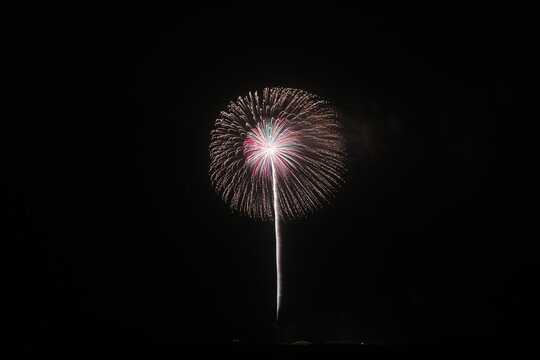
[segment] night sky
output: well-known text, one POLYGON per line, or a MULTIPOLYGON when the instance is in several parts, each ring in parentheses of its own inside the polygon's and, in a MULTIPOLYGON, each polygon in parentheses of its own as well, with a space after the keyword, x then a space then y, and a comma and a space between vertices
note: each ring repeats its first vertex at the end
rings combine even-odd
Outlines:
POLYGON ((9 15, 3 26, 8 45, 15 45, 7 79, 14 128, 8 132, 7 189, 10 206, 9 235, 2 239, 3 306, 7 313, 8 348, 29 351, 70 347, 91 349, 155 347, 164 348, 196 343, 277 343, 304 340, 318 343, 429 344, 527 339, 532 294, 537 281, 532 277, 534 222, 538 216, 536 137, 526 126, 536 116, 528 105, 537 87, 538 69, 532 46, 538 39, 538 14, 530 9, 496 5, 475 8, 446 5, 423 7, 340 8, 327 4, 292 7, 256 3, 239 8, 151 8, 96 5, 28 9, 9 15), (275 255, 273 225, 233 213, 212 188, 208 174, 210 133, 219 114, 232 99, 269 85, 304 89, 330 101, 341 115, 348 155, 345 183, 329 205, 305 219, 283 223, 285 277, 282 322, 275 324, 275 255))

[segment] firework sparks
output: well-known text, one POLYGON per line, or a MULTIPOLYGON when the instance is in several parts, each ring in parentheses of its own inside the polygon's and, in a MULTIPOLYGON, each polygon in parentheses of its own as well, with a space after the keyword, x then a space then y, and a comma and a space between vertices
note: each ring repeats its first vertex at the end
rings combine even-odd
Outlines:
POLYGON ((299 133, 295 131, 293 126, 289 124, 284 120, 271 118, 260 123, 254 128, 248 132, 244 144, 244 154, 246 157, 246 165, 252 170, 252 176, 270 176, 273 168, 277 171, 280 177, 285 177, 289 172, 295 168, 301 158, 301 143, 299 133))
POLYGON ((305 216, 320 207, 329 200, 342 182, 345 155, 344 142, 340 134, 336 114, 327 103, 314 95, 298 89, 278 88, 265 88, 261 96, 255 91, 232 102, 216 121, 210 145, 210 178, 216 190, 232 209, 256 218, 267 220, 273 219, 275 223, 276 241, 277 288, 277 314, 279 314, 281 295, 281 239, 279 226, 281 217, 291 219, 305 216))

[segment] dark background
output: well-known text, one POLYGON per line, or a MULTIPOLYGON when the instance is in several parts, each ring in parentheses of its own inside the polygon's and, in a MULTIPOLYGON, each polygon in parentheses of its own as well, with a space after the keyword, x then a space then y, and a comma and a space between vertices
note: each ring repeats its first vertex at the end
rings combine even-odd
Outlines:
POLYGON ((339 8, 329 4, 294 7, 259 3, 243 7, 171 8, 115 7, 105 5, 35 8, 5 13, 3 26, 10 65, 6 67, 11 128, 6 128, 9 202, 8 235, 2 240, 4 274, 2 306, 7 312, 8 346, 19 350, 66 347, 101 348, 173 347, 192 343, 228 344, 235 338, 244 343, 307 341, 384 344, 423 344, 523 340, 532 336, 528 329, 533 290, 531 245, 536 211, 538 171, 535 136, 527 125, 536 118, 529 102, 536 99, 538 16, 534 9, 507 6, 461 7, 455 5, 339 8), (282 320, 278 326, 274 320, 275 282, 273 225, 234 214, 212 189, 208 176, 210 131, 220 111, 234 98, 267 86, 297 87, 322 96, 340 111, 349 153, 347 180, 331 204, 305 220, 284 223, 285 290, 282 320))

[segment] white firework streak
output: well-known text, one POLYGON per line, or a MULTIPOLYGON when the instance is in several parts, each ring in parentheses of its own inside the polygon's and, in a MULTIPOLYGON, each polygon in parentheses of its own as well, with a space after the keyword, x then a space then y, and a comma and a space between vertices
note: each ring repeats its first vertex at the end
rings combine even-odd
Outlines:
POLYGON ((279 203, 277 187, 277 176, 274 165, 272 160, 272 181, 273 189, 274 217, 275 233, 276 255, 276 280, 277 284, 276 305, 276 321, 279 321, 279 313, 281 305, 282 286, 281 257, 281 246, 280 223, 279 208, 278 203, 279 203))

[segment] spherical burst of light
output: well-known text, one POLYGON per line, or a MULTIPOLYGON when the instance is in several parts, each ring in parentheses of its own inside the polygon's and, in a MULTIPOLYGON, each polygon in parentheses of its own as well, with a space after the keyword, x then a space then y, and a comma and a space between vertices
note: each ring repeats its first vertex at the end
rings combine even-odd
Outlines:
POLYGON ((284 177, 295 168, 302 156, 301 143, 301 138, 299 132, 295 131, 294 127, 285 120, 272 118, 258 123, 256 127, 249 131, 244 142, 244 154, 246 157, 246 164, 252 172, 252 176, 264 176, 271 177, 272 165, 278 173, 278 177, 284 177))
POLYGON ((317 96, 298 89, 282 88, 265 88, 261 94, 253 92, 230 103, 227 108, 216 121, 211 137, 210 152, 210 178, 216 190, 233 210, 239 211, 252 217, 267 220, 274 218, 273 200, 277 198, 277 210, 286 218, 290 219, 304 216, 312 212, 330 199, 341 183, 344 170, 345 147, 335 112, 328 103, 317 96), (277 193, 273 196, 274 186, 277 193))

